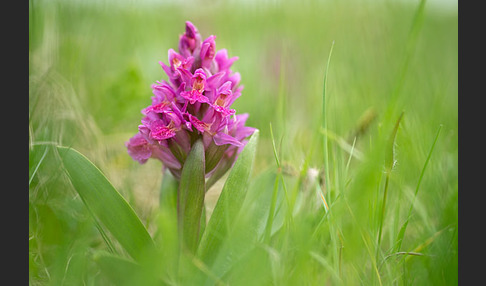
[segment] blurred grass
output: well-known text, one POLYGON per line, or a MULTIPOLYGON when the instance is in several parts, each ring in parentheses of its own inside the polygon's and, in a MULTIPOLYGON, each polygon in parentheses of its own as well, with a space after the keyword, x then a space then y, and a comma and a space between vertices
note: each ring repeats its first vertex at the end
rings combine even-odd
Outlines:
MULTIPOLYGON (((152 234, 161 229, 158 219, 158 193, 162 179, 161 163, 152 161, 140 166, 127 155, 124 144, 136 131, 141 118, 140 110, 150 104, 151 84, 166 77, 158 62, 167 60, 167 49, 176 48, 186 20, 193 21, 204 38, 216 34, 216 49, 227 48, 229 56, 240 57, 232 68, 242 76, 243 94, 233 105, 238 113, 251 113, 247 124, 261 130, 251 186, 245 204, 248 210, 260 210, 263 224, 266 218, 264 206, 276 186, 279 194, 275 220, 273 240, 253 252, 225 282, 297 285, 304 281, 312 285, 326 283, 348 285, 376 283, 406 285, 453 285, 457 283, 458 95, 458 21, 457 10, 438 10, 426 2, 421 20, 415 18, 419 2, 319 1, 255 3, 194 1, 179 3, 96 2, 91 4, 72 1, 30 1, 29 14, 29 135, 30 143, 55 142, 78 149, 97 165, 134 208, 152 234), (404 114, 395 141, 396 163, 390 178, 380 258, 387 256, 405 219, 423 167, 439 126, 443 126, 421 184, 401 251, 412 251, 418 247, 425 256, 392 256, 382 263, 378 277, 373 263, 381 200, 383 196, 385 145, 402 110, 404 114), (328 134, 329 179, 322 188, 331 207, 326 217, 318 196, 313 196, 313 180, 323 180, 324 153, 315 142, 322 139, 323 132, 328 134), (308 186, 308 196, 300 201, 306 208, 289 226, 283 223, 284 212, 283 183, 288 191, 301 193, 308 186), (334 43, 327 83, 326 110, 327 130, 321 130, 323 80, 328 55, 334 43), (275 186, 277 172, 270 133, 271 122, 284 181, 275 186), (239 280, 246 271, 270 275, 239 280), (306 164, 319 175, 315 177, 305 170, 301 179, 297 179, 306 164), (250 200, 266 197, 260 206, 250 200), (392 95, 401 83, 401 89, 394 101, 392 95), (268 268, 258 268, 264 260, 268 268)), ((102 284, 107 282, 87 256, 94 249, 106 249, 101 238, 80 201, 55 162, 56 154, 49 145, 29 150, 29 170, 32 180, 29 185, 29 228, 30 282, 34 285, 70 283, 102 284)))

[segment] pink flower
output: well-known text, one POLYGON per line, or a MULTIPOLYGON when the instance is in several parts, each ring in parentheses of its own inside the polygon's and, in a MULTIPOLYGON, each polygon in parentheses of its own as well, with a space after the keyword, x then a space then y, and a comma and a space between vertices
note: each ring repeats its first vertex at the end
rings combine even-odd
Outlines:
POLYGON ((253 134, 255 128, 244 126, 249 114, 236 115, 236 111, 231 108, 232 103, 240 96, 243 87, 239 85, 241 74, 232 72, 230 68, 239 57, 229 58, 226 49, 216 51, 215 36, 211 35, 203 41, 196 27, 190 22, 186 22, 185 33, 179 37, 178 53, 170 48, 168 54, 168 64, 160 63, 168 77, 168 81, 158 81, 152 85, 153 92, 152 103, 142 110, 143 117, 138 128, 139 132, 132 137, 125 145, 130 156, 135 160, 143 164, 150 158, 159 159, 163 164, 164 168, 168 168, 176 178, 180 178, 182 168, 193 143, 199 138, 203 139, 206 155, 210 154, 206 159, 206 177, 210 176, 219 168, 229 169, 246 143, 246 138, 253 134), (223 154, 218 157, 213 154, 223 154), (229 165, 225 160, 231 160, 229 165))

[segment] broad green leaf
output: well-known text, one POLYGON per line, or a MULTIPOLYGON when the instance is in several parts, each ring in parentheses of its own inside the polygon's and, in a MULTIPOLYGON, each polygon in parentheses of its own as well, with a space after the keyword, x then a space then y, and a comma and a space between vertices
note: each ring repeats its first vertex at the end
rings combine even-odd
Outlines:
POLYGON ((201 140, 197 140, 193 145, 191 150, 185 162, 182 170, 178 193, 178 212, 179 232, 181 235, 182 239, 189 250, 195 252, 198 244, 199 238, 201 217, 204 204, 205 188, 205 161, 204 146, 201 140))
POLYGON ((236 161, 224 185, 217 203, 214 209, 205 231, 203 235, 199 246, 198 253, 201 258, 205 263, 210 265, 217 255, 222 242, 227 235, 235 221, 237 215, 245 198, 253 165, 258 139, 259 131, 256 130, 243 150, 236 161))
MULTIPOLYGON (((247 259, 253 257, 261 246, 265 247, 265 243, 262 244, 262 239, 264 232, 266 220, 270 209, 271 199, 272 194, 271 187, 276 176, 275 172, 266 172, 259 180, 259 184, 254 184, 255 179, 251 180, 251 183, 239 213, 233 221, 226 235, 219 240, 216 250, 214 261, 209 266, 211 271, 215 276, 220 277, 231 285, 230 278, 232 272, 236 271, 245 264, 250 263, 247 259), (270 186, 264 189, 259 186, 270 186)), ((214 285, 209 277, 205 281, 204 285, 214 285)), ((256 270, 248 273, 256 274, 256 270)), ((278 192, 283 196, 282 192, 278 192)))
POLYGON ((132 208, 119 192, 118 192, 98 168, 83 155, 74 149, 58 145, 57 149, 61 158, 66 171, 75 189, 97 222, 101 223, 133 258, 138 259, 142 253, 149 247, 154 247, 153 240, 132 208))

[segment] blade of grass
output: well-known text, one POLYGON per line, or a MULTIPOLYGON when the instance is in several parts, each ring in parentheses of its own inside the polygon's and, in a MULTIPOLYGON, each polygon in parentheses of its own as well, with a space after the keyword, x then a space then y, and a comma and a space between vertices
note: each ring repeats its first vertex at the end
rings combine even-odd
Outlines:
MULTIPOLYGON (((440 230, 435 233, 434 234, 434 235, 429 238, 423 243, 418 246, 414 249, 413 248, 412 252, 417 253, 421 251, 428 246, 433 242, 434 242, 436 238, 446 230, 450 228, 452 226, 450 225, 447 226, 440 230)), ((411 258, 408 256, 404 259, 407 261, 411 258)))
POLYGON ((396 135, 398 131, 399 125, 405 112, 402 112, 400 116, 396 122, 393 130, 388 141, 386 150, 385 151, 385 182, 383 198, 381 211, 379 219, 379 230, 377 240, 378 240, 377 244, 376 253, 378 259, 378 255, 380 247, 382 234, 383 223, 386 207, 386 203, 388 190, 389 180, 390 175, 395 163, 395 150, 394 150, 396 135))
POLYGON ((385 256, 378 269, 382 269, 381 268, 384 264, 390 257, 397 256, 405 256, 409 255, 416 256, 424 256, 424 254, 423 253, 413 252, 395 252, 390 254, 386 256, 385 256))
POLYGON ((279 183, 279 175, 277 174, 274 185, 272 196, 269 213, 268 215, 264 233, 264 242, 268 243, 270 239, 274 216, 275 214, 275 210, 277 198, 279 183))
POLYGON ((396 243, 393 252, 399 252, 401 247, 402 243, 408 224, 410 220, 413 208, 418 192, 420 186, 430 159, 433 151, 437 142, 441 131, 442 125, 440 125, 437 131, 436 135, 429 152, 423 167, 418 181, 410 207, 408 213, 406 220, 402 226, 397 237, 396 243))
POLYGON ((382 285, 381 275, 380 274, 377 263, 376 256, 373 256, 373 253, 370 245, 370 241, 369 232, 364 229, 364 228, 357 218, 352 209, 345 195, 346 194, 342 194, 342 197, 346 207, 348 209, 350 216, 351 214, 352 221, 356 226, 356 227, 359 231, 360 236, 364 244, 369 256, 372 263, 372 270, 376 276, 378 280, 379 285, 382 285))
POLYGON ((89 211, 92 216, 93 216, 94 220, 95 226, 99 232, 102 237, 103 240, 106 244, 111 254, 119 254, 113 244, 113 243, 109 237, 105 232, 103 228, 99 222, 95 217, 97 217, 90 211, 89 211))
POLYGON ((313 258, 323 266, 326 271, 332 275, 335 281, 338 281, 342 283, 342 279, 340 278, 338 274, 339 272, 334 269, 332 265, 330 265, 330 264, 325 257, 324 257, 319 253, 312 251, 309 254, 311 255, 309 256, 313 258))
MULTIPOLYGON (((30 176, 29 182, 29 186, 30 186, 33 179, 38 169, 42 163, 48 151, 49 147, 50 146, 46 146, 45 151, 44 150, 43 154, 40 159, 35 168, 30 176)), ((30 149, 30 152, 34 152, 34 148, 33 147, 31 151, 30 149)))
MULTIPOLYGON (((328 96, 327 93, 327 82, 330 62, 333 49, 334 45, 334 41, 333 40, 330 50, 327 61, 323 84, 322 105, 322 129, 327 131, 327 122, 326 101, 328 96)), ((329 174, 329 165, 328 144, 328 140, 326 132, 323 137, 324 159, 324 165, 325 183, 327 187, 329 198, 331 194, 331 190, 329 182, 330 175, 329 174)))
MULTIPOLYGON (((321 129, 320 132, 324 135, 326 135, 328 139, 331 139, 337 143, 340 148, 349 154, 354 156, 355 158, 359 160, 363 160, 363 156, 362 152, 356 149, 354 145, 354 143, 352 146, 347 143, 346 140, 328 129, 321 129)), ((353 139, 356 140, 356 137, 353 139)))
POLYGON ((278 127, 277 125, 278 130, 282 130, 285 131, 288 118, 287 106, 287 102, 285 94, 285 86, 284 86, 287 81, 285 80, 286 76, 286 60, 288 57, 287 45, 283 45, 283 50, 280 54, 280 74, 278 88, 277 104, 276 113, 278 120, 278 127))
MULTIPOLYGON (((284 182, 282 174, 282 166, 281 166, 274 138, 272 126, 270 122, 270 131, 274 155, 277 166, 277 173, 276 182, 278 186, 278 181, 282 181, 282 185, 288 209, 286 213, 286 219, 287 223, 291 223, 292 219, 293 207, 293 203, 290 202, 285 182, 284 182)), ((276 201, 278 189, 277 185, 274 189, 274 193, 272 199, 271 207, 275 208, 276 201)), ((272 224, 266 226, 271 231, 273 223, 273 218, 274 214, 272 208, 269 214, 269 220, 271 220, 272 224)))
POLYGON ((384 118, 386 120, 391 118, 395 112, 396 108, 399 106, 397 102, 402 90, 412 57, 413 57, 417 43, 418 36, 421 29, 423 23, 426 0, 421 0, 416 10, 408 36, 405 48, 405 53, 404 57, 402 61, 400 70, 397 76, 397 83, 393 86, 395 87, 391 95, 390 100, 389 107, 386 112, 384 118))
POLYGON ((354 154, 356 141, 356 137, 354 137, 352 146, 349 154, 350 154, 348 158, 348 160, 346 164, 345 171, 346 177, 349 171, 349 168, 351 160, 354 154))

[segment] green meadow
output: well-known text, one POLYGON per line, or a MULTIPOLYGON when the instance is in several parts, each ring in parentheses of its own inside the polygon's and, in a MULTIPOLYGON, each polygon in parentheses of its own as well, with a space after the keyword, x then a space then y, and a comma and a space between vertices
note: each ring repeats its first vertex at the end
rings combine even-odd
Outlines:
POLYGON ((157 3, 153 1, 29 1, 29 285, 458 285, 458 8, 446 8, 424 1, 250 1, 198 1, 157 3), (186 21, 192 21, 204 38, 216 35, 216 49, 227 49, 229 57, 239 56, 231 70, 241 73, 242 94, 232 106, 238 114, 249 113, 247 124, 260 130, 234 168, 206 191, 200 250, 196 255, 178 252, 177 223, 166 194, 172 183, 159 161, 151 160, 141 165, 129 156, 124 143, 137 132, 142 117, 141 110, 151 104, 152 84, 168 78, 158 62, 168 63, 168 49, 176 48, 186 21), (154 243, 156 250, 139 249, 123 239, 139 233, 128 224, 109 224, 111 218, 123 217, 115 202, 126 202, 132 218, 138 218, 154 243), (77 171, 62 152, 71 148, 82 154, 78 162, 95 167, 93 177, 77 178, 65 170, 77 171), (204 231, 219 221, 227 231, 212 244, 205 244, 204 231), (216 207, 223 189, 228 191, 226 211, 218 211, 216 207), (85 180, 88 192, 99 196, 90 201, 77 188, 85 180), (105 190, 113 190, 111 198, 104 195, 105 190), (249 177, 239 177, 243 169, 249 177), (230 195, 232 188, 242 192, 230 195))

